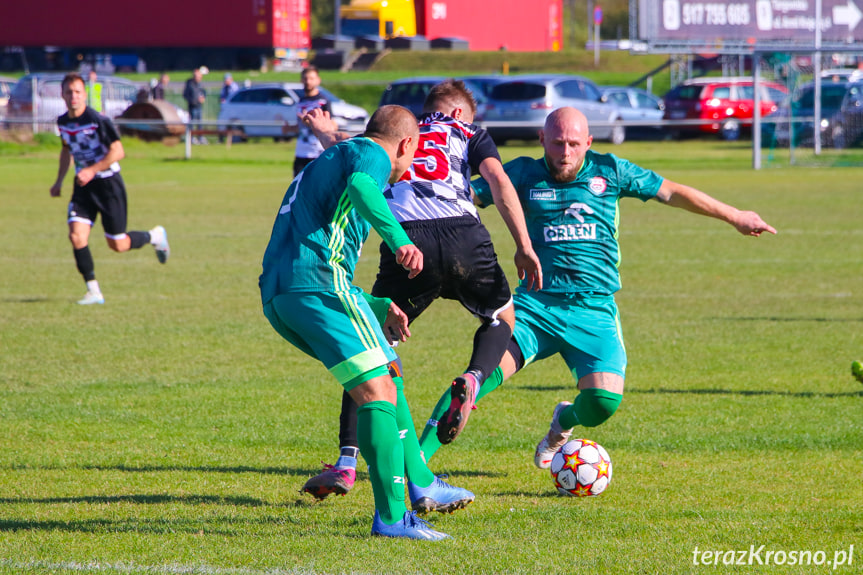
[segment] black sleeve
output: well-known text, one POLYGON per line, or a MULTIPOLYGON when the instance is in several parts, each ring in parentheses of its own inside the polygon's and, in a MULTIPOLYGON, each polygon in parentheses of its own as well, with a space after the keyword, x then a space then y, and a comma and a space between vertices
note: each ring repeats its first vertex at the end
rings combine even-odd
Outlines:
POLYGON ((103 144, 108 147, 114 142, 120 140, 120 136, 113 122, 108 117, 101 116, 99 124, 99 137, 103 144))
POLYGON ((496 159, 500 162, 500 156, 495 143, 488 133, 485 129, 479 129, 477 133, 471 138, 468 144, 468 161, 473 174, 478 174, 480 165, 485 159, 492 158, 496 159))

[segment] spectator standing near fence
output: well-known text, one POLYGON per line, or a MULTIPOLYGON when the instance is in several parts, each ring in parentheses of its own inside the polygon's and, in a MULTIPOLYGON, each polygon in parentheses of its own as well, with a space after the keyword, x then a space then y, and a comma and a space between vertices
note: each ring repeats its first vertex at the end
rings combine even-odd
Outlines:
MULTIPOLYGON (((206 92, 201 83, 203 72, 202 68, 196 68, 193 72, 193 76, 186 81, 183 96, 186 102, 193 130, 202 130, 202 124, 203 106, 206 100, 206 92)), ((192 144, 207 144, 208 140, 203 136, 198 137, 192 136, 192 144)))
POLYGON ((88 75, 88 81, 86 85, 87 101, 87 106, 99 113, 102 113, 103 109, 102 100, 102 84, 98 81, 98 77, 95 70, 91 69, 88 75))
POLYGON ((168 86, 169 82, 169 75, 166 73, 162 73, 160 77, 159 82, 153 87, 152 92, 152 100, 165 100, 168 86))
POLYGON ((239 86, 233 79, 231 73, 226 73, 224 77, 224 81, 223 86, 220 93, 220 103, 224 103, 235 93, 239 90, 239 86))

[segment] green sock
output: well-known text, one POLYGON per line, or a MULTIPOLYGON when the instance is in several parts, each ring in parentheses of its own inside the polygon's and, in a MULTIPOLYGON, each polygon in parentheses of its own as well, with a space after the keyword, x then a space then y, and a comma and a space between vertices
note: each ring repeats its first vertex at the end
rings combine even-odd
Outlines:
POLYGON ((569 429, 577 425, 588 427, 598 426, 612 416, 622 400, 622 395, 606 390, 594 388, 582 389, 571 405, 561 411, 559 417, 559 423, 563 429, 569 429))
POLYGON ((403 378, 394 376, 393 380, 396 386, 397 391, 396 420, 403 447, 405 466, 405 470, 408 480, 420 487, 429 487, 436 477, 428 468, 422 456, 414 424, 410 412, 408 404, 403 392, 403 378))
MULTIPOLYGON (((436 428, 436 423, 443 417, 450 405, 451 395, 448 387, 439 400, 423 430, 422 435, 419 441, 420 447, 425 458, 428 462, 442 445, 437 437, 436 428)), ((502 369, 498 367, 492 373, 482 384, 478 393, 476 402, 500 386, 504 380, 502 369)))
POLYGON ((385 401, 371 401, 358 408, 357 414, 358 440, 360 451, 367 464, 374 495, 375 507, 384 523, 391 525, 402 519, 406 511, 404 488, 404 454, 396 423, 396 407, 385 401))

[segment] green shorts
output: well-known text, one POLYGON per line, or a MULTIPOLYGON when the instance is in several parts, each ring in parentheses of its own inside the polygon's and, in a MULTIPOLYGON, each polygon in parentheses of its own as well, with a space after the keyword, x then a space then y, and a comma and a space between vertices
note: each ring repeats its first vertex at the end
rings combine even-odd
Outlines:
POLYGON ((604 372, 612 373, 625 377, 626 355, 617 307, 613 296, 594 296, 560 297, 518 290, 514 296, 516 320, 513 335, 525 358, 525 365, 557 354, 561 355, 568 367, 577 379, 591 373, 604 372))
POLYGON ((278 295, 263 306, 264 314, 274 328, 282 337, 305 353, 321 361, 330 372, 348 391, 367 380, 388 373, 387 365, 398 357, 388 343, 374 314, 357 287, 348 292, 292 292, 278 295))

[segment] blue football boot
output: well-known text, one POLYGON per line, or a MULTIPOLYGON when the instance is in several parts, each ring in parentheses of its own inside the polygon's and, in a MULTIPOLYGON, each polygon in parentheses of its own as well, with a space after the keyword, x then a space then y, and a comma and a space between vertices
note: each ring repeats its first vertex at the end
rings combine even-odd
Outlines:
POLYGON ((377 510, 376 509, 371 532, 372 536, 395 537, 433 541, 450 538, 450 536, 434 529, 429 523, 419 518, 415 512, 411 511, 406 511, 402 519, 391 526, 383 523, 377 510))
POLYGON ((440 477, 436 477, 430 486, 423 488, 408 480, 408 492, 412 505, 412 509, 420 515, 424 515, 432 511, 437 511, 443 513, 451 513, 456 510, 464 508, 475 499, 475 495, 468 490, 452 486, 445 482, 440 477))

